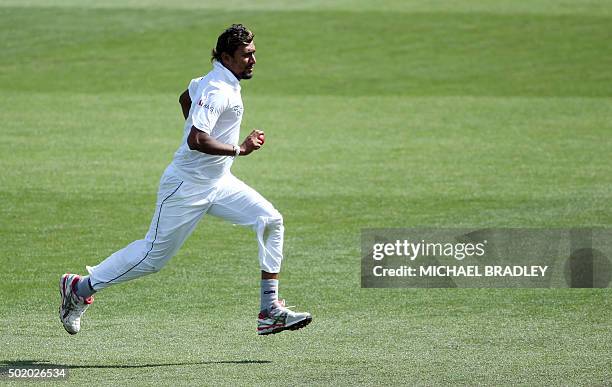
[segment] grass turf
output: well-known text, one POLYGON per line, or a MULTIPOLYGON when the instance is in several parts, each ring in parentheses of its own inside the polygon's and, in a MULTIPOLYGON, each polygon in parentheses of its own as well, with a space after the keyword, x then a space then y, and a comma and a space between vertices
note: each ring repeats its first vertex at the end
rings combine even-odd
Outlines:
POLYGON ((70 382, 145 383, 265 384, 278 377, 286 384, 603 384, 610 380, 612 340, 609 290, 359 289, 359 231, 366 227, 538 227, 611 226, 612 171, 610 133, 612 129, 610 23, 609 2, 519 2, 494 8, 487 2, 433 2, 427 6, 392 1, 376 10, 367 2, 308 2, 284 10, 276 2, 266 1, 232 12, 181 1, 174 7, 145 8, 141 1, 92 3, 63 0, 51 6, 39 1, 0 4, 0 102, 0 166, 0 231, 1 363, 11 365, 35 363, 70 366, 70 382), (57 321, 57 278, 65 271, 80 272, 145 233, 152 213, 158 179, 180 141, 182 127, 177 98, 190 78, 208 71, 208 51, 221 29, 235 20, 249 24, 257 33, 258 63, 255 78, 242 86, 245 106, 244 132, 257 125, 268 132, 263 151, 237 161, 233 172, 270 199, 286 218, 286 253, 280 295, 313 313, 315 320, 306 330, 263 338, 255 336, 254 323, 258 300, 258 269, 252 232, 207 217, 175 258, 159 274, 103 291, 85 317, 83 333, 69 338, 57 321))

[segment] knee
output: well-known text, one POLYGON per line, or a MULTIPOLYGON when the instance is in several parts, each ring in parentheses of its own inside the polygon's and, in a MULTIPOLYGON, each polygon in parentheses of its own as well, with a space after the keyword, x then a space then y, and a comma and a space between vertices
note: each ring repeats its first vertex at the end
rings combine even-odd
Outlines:
POLYGON ((277 213, 273 216, 268 218, 268 223, 269 227, 278 228, 284 229, 283 219, 282 215, 279 213, 277 213))
POLYGON ((278 233, 282 234, 284 231, 283 216, 277 212, 268 216, 259 216, 256 221, 255 228, 258 233, 264 233, 268 234, 273 233, 278 233))

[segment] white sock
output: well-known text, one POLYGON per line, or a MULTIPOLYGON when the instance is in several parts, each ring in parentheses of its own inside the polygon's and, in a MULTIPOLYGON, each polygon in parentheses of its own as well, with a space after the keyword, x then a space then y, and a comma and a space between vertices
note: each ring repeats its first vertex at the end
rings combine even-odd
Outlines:
POLYGON ((90 278, 89 276, 82 276, 76 286, 76 287, 75 291, 76 295, 84 298, 87 298, 93 295, 93 294, 97 292, 91 287, 90 278))
POLYGON ((276 279, 261 279, 260 296, 260 310, 264 310, 269 309, 274 302, 278 300, 278 285, 279 281, 276 279))

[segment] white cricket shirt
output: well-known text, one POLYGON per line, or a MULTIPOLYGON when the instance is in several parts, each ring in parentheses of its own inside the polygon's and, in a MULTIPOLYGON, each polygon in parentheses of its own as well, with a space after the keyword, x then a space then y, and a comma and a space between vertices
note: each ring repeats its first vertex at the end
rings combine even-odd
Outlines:
POLYGON ((188 91, 192 102, 188 117, 185 123, 183 140, 175 154, 172 164, 176 172, 185 180, 205 183, 218 179, 230 170, 234 157, 210 155, 188 148, 187 139, 192 126, 208 134, 218 141, 233 145, 238 145, 243 110, 243 105, 240 92, 241 88, 238 79, 218 61, 214 61, 212 71, 202 77, 191 80, 188 87, 188 91))

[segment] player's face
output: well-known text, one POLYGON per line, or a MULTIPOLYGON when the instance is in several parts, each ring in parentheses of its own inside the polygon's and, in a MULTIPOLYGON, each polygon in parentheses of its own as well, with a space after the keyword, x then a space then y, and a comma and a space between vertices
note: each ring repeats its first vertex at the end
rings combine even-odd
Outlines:
POLYGON ((254 67, 256 63, 255 52, 255 45, 253 41, 247 45, 238 47, 233 56, 225 55, 227 60, 226 65, 239 79, 252 79, 254 67))

